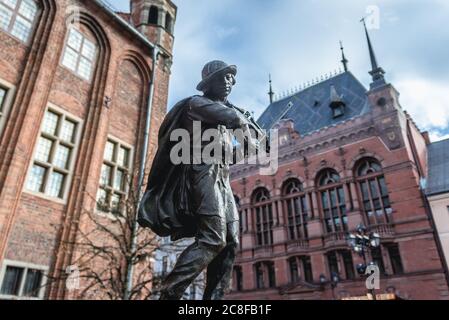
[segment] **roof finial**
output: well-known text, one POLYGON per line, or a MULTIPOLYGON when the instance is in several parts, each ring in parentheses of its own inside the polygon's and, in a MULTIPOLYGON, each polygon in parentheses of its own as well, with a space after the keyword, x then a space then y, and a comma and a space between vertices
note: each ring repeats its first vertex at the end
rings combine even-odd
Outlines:
POLYGON ((269 74, 269 90, 268 94, 270 99, 270 104, 274 103, 273 102, 273 99, 274 93, 272 89, 272 85, 271 74, 269 74))
POLYGON ((384 77, 385 71, 380 67, 378 65, 377 61, 371 41, 369 35, 365 21, 365 18, 362 18, 361 21, 363 23, 368 44, 369 51, 372 69, 369 73, 372 77, 373 81, 370 85, 371 89, 379 87, 385 84, 386 84, 384 77))
POLYGON ((345 73, 346 72, 348 71, 348 61, 345 56, 344 52, 344 48, 341 40, 340 42, 340 47, 342 55, 342 59, 341 61, 343 65, 345 73))

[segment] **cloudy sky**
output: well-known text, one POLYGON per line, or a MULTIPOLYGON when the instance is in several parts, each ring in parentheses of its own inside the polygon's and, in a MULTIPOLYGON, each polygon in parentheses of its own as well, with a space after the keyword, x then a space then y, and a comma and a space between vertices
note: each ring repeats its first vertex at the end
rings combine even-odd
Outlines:
MULTIPOLYGON (((370 67, 366 41, 360 19, 373 12, 373 6, 379 10, 379 21, 369 20, 370 31, 379 64, 386 70, 386 80, 390 82, 401 92, 401 104, 413 117, 422 130, 430 130, 433 141, 449 137, 449 26, 449 1, 441 0, 275 0, 173 0, 178 7, 178 14, 175 27, 175 39, 174 60, 169 97, 170 106, 186 96, 196 94, 195 87, 200 78, 201 67, 209 60, 220 59, 238 66, 237 84, 230 98, 234 103, 254 112, 258 117, 268 104, 268 73, 272 74, 274 92, 280 93, 342 67, 338 40, 343 41, 350 70, 367 88, 371 79, 368 73, 370 67)), ((129 11, 129 0, 107 0, 118 10, 129 11)))

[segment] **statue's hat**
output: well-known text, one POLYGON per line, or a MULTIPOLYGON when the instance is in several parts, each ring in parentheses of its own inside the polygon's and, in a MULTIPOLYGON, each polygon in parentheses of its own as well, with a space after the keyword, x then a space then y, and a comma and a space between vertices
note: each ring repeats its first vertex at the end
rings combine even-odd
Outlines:
POLYGON ((208 62, 204 67, 202 71, 202 80, 197 86, 197 90, 202 91, 207 83, 216 75, 222 72, 229 72, 236 76, 237 72, 237 67, 234 65, 229 65, 222 61, 217 60, 213 60, 215 61, 208 62))

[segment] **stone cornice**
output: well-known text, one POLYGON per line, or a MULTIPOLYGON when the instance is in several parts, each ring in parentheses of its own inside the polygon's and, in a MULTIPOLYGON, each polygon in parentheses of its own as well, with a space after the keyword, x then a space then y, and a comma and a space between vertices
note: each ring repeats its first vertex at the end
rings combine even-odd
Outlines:
MULTIPOLYGON (((278 157, 279 165, 284 165, 305 157, 331 150, 349 144, 365 139, 379 136, 376 127, 376 122, 388 117, 395 116, 399 113, 396 109, 389 112, 374 116, 372 112, 359 116, 329 127, 325 127, 320 130, 311 133, 298 139, 291 140, 288 145, 280 147, 278 157)), ((231 166, 231 180, 238 179, 250 176, 255 175, 260 166, 255 164, 231 166)))

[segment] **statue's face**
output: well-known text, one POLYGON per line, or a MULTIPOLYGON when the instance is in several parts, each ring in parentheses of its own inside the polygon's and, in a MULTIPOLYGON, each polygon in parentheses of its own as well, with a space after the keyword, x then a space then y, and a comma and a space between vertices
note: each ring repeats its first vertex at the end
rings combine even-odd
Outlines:
POLYGON ((211 79, 208 87, 205 93, 207 96, 220 99, 221 100, 225 100, 227 96, 231 93, 233 85, 235 84, 235 76, 231 73, 223 73, 217 75, 211 79))

